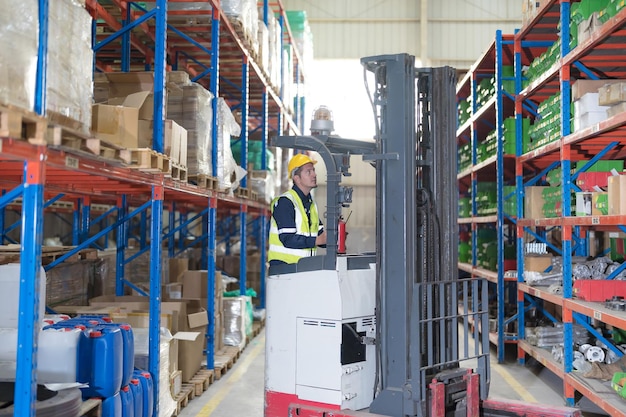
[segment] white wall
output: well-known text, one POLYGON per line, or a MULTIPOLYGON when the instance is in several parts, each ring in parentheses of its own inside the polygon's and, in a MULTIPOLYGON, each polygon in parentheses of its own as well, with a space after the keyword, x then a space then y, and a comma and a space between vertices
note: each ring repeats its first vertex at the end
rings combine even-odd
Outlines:
POLYGON ((424 66, 450 65, 459 69, 467 69, 485 49, 493 38, 497 29, 501 29, 505 33, 514 33, 515 28, 521 28, 522 4, 521 0, 283 0, 284 7, 291 10, 306 10, 314 38, 315 57, 322 59, 358 59, 365 56, 406 52, 421 58, 424 66))

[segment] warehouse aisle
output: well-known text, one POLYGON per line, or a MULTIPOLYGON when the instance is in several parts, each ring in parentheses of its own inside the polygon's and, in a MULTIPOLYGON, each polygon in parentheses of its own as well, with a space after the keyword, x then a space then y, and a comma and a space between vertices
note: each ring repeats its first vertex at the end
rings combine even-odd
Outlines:
POLYGON ((255 417, 263 417, 264 369, 265 343, 265 333, 264 329, 247 346, 234 366, 219 380, 213 383, 201 397, 191 400, 178 416, 182 417, 232 417, 236 416, 255 417))
MULTIPOLYGON (((180 417, 230 417, 234 416, 263 417, 264 365, 265 341, 264 329, 246 348, 233 368, 217 381, 200 397, 190 401, 188 406, 181 412, 180 417)), ((531 403, 540 403, 552 405, 563 405, 562 388, 562 381, 548 370, 532 359, 524 366, 520 366, 515 362, 513 352, 507 356, 508 360, 505 364, 497 364, 495 352, 492 352, 490 397, 502 399, 520 400, 531 403)), ((583 400, 580 405, 586 417, 603 416, 601 410, 587 400, 583 400)))

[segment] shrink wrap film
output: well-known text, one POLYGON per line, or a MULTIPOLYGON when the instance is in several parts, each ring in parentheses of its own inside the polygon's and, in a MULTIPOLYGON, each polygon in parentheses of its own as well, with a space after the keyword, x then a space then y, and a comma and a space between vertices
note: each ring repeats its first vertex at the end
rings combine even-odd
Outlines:
POLYGON ((0 104, 12 105, 29 110, 33 110, 34 104, 38 54, 38 0, 26 0, 18 2, 10 0, 0 0, 0 38, 3 44, 0 50, 0 104))
POLYGON ((91 109, 93 94, 93 55, 91 42, 92 36, 92 19, 79 0, 57 0, 49 2, 47 93, 46 100, 47 114, 54 120, 88 134, 91 124, 91 109))

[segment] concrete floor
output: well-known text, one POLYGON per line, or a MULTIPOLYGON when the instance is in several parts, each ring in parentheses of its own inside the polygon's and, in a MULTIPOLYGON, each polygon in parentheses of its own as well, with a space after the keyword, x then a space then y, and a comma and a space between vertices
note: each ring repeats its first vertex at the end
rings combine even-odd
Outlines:
MULTIPOLYGON (((202 396, 190 401, 188 406, 181 412, 180 417, 231 417, 235 416, 256 417, 263 417, 264 369, 265 332, 261 331, 257 337, 252 340, 232 369, 227 372, 220 380, 215 382, 202 396)), ((512 351, 507 355, 508 360, 503 364, 499 364, 493 359, 491 365, 491 376, 490 397, 502 399, 521 400, 527 402, 563 406, 562 387, 561 380, 535 361, 529 360, 525 366, 517 365, 512 351)), ((579 405, 584 412, 585 417, 604 416, 598 407, 583 398, 579 405)), ((492 359, 497 356, 492 352, 492 359)))

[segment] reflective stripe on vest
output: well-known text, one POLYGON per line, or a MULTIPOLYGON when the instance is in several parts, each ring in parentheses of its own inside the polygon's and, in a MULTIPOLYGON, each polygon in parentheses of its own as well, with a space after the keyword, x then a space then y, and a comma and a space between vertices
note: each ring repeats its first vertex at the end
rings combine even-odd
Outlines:
MULTIPOLYGON (((272 215, 269 236, 269 242, 268 261, 277 260, 290 264, 297 263, 300 258, 315 255, 317 248, 296 249, 288 248, 284 246, 279 237, 280 233, 293 233, 309 237, 316 236, 319 230, 319 218, 316 206, 313 201, 311 205, 310 214, 311 226, 309 226, 308 220, 304 206, 296 191, 292 189, 286 192, 279 197, 286 197, 291 201, 295 208, 295 217, 296 229, 291 228, 279 230, 274 218, 272 215)), ((272 202, 271 210, 273 215, 274 208, 278 200, 278 198, 272 202)))

